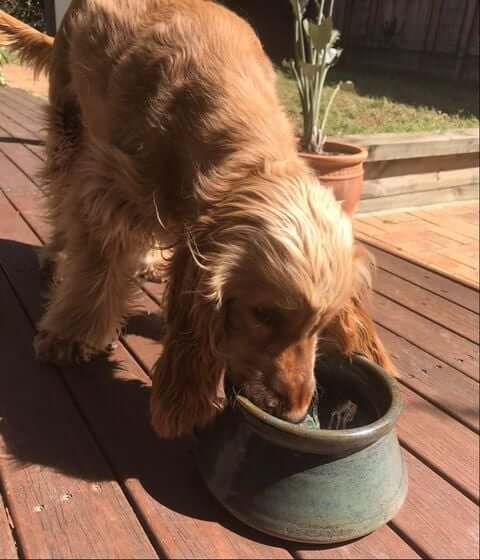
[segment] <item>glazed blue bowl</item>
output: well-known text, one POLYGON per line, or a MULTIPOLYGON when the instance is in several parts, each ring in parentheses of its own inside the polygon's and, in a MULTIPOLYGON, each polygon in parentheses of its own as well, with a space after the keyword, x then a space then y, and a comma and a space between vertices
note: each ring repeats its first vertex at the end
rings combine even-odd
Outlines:
POLYGON ((317 383, 332 394, 341 386, 342 395, 358 405, 357 422, 347 429, 321 429, 286 422, 270 415, 243 397, 237 397, 215 422, 197 436, 196 457, 201 474, 210 491, 227 510, 244 523, 256 529, 279 538, 304 543, 329 544, 355 539, 371 532, 388 522, 402 506, 407 492, 407 472, 394 427, 402 410, 402 399, 397 383, 381 368, 360 356, 354 356, 352 360, 318 361, 316 368, 317 383))

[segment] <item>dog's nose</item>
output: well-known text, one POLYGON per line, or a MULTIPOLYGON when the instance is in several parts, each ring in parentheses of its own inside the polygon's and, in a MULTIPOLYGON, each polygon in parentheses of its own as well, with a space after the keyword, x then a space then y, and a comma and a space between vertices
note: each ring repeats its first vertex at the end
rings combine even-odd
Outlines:
POLYGON ((289 422, 297 424, 302 422, 305 418, 307 414, 309 407, 309 403, 308 405, 303 407, 300 409, 295 409, 283 415, 283 419, 289 422))
POLYGON ((288 394, 287 401, 288 405, 283 408, 283 413, 281 417, 288 422, 299 423, 304 420, 308 412, 315 390, 315 384, 313 379, 305 383, 298 386, 288 394))

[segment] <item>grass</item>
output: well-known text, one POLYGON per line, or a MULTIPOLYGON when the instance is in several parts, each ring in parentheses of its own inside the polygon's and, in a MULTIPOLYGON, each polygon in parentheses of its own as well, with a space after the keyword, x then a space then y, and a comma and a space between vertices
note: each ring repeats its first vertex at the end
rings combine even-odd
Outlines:
POLYGON ((4 75, 2 71, 2 66, 5 64, 18 62, 18 56, 14 53, 10 51, 7 47, 0 47, 0 86, 6 86, 6 81, 4 75))
MULTIPOLYGON (((325 93, 326 101, 338 80, 352 80, 355 85, 356 93, 340 92, 332 108, 327 125, 327 135, 368 134, 386 132, 416 132, 442 130, 453 128, 479 127, 479 112, 478 89, 473 86, 468 87, 451 81, 444 81, 376 72, 370 73, 363 71, 347 71, 335 68, 330 72, 325 93)), ((300 131, 302 127, 302 118, 295 80, 283 70, 278 70, 278 81, 281 99, 300 131)))
POLYGON ((2 63, 17 63, 18 61, 18 56, 17 54, 13 52, 7 47, 0 46, 0 67, 2 63))

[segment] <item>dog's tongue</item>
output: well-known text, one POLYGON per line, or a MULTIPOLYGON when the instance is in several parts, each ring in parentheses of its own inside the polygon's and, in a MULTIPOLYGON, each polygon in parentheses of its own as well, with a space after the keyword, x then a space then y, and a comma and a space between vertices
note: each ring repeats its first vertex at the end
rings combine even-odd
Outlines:
POLYGON ((327 393, 323 387, 317 386, 317 392, 313 399, 306 417, 300 425, 302 427, 312 429, 348 429, 355 418, 358 408, 358 406, 350 400, 346 399, 329 399, 327 393))

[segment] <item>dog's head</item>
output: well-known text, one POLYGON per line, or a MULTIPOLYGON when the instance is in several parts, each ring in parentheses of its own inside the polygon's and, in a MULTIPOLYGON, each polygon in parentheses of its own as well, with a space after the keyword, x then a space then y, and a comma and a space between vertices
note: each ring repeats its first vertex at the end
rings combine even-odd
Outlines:
POLYGON ((346 304, 365 268, 354 249, 351 223, 330 191, 308 175, 300 179, 264 177, 226 197, 213 216, 202 219, 202 224, 190 238, 187 248, 177 252, 172 267, 168 317, 170 328, 163 354, 156 367, 152 405, 154 426, 161 436, 175 436, 207 423, 222 406, 219 388, 226 374, 239 391, 265 410, 294 422, 301 421, 306 414, 315 389, 314 366, 318 334, 346 304))

